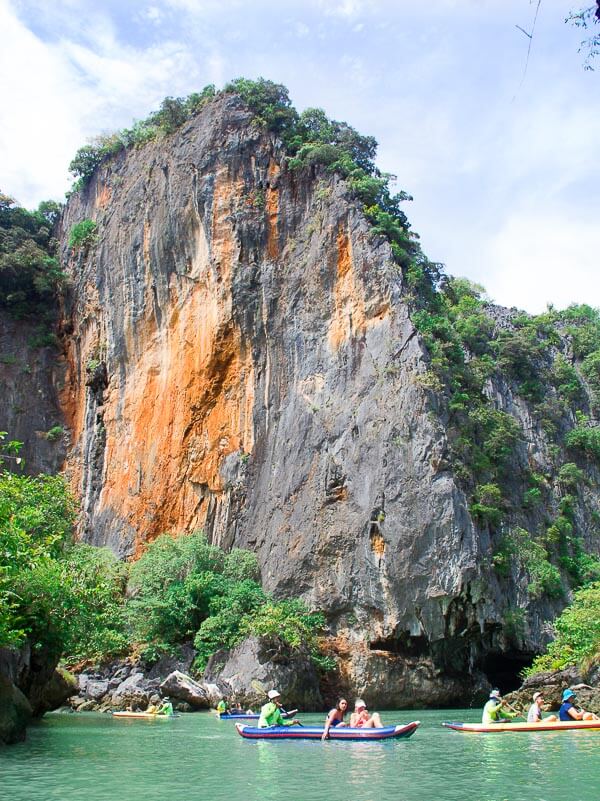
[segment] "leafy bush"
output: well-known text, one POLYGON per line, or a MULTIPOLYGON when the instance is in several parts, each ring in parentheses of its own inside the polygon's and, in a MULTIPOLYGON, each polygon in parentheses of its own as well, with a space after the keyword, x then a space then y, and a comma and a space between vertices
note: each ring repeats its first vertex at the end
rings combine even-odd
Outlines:
POLYGON ((569 461, 561 466, 558 473, 558 481, 561 486, 568 490, 574 491, 579 485, 585 481, 585 474, 577 465, 569 461))
POLYGON ((64 428, 61 426, 53 426, 46 434, 46 439, 51 442, 55 441, 59 439, 63 436, 64 432, 64 428))
POLYGON ((61 567, 69 591, 76 600, 76 607, 69 622, 63 646, 65 661, 72 662, 88 659, 99 660, 125 651, 129 644, 125 612, 125 590, 128 573, 127 565, 120 561, 108 548, 99 548, 84 544, 77 544, 67 551, 61 567))
POLYGON ((600 464, 600 427, 596 425, 590 425, 589 418, 581 414, 578 417, 578 423, 565 437, 565 444, 573 450, 578 451, 582 454, 600 464))
POLYGON ((482 522, 488 523, 494 526, 499 524, 503 516, 502 505, 502 494, 500 488, 494 484, 485 484, 476 488, 474 495, 476 500, 471 504, 470 509, 471 514, 482 522))
POLYGON ((81 249, 91 245, 97 241, 97 225, 92 219, 85 219, 72 226, 69 236, 68 244, 71 249, 81 249))
POLYGON ((66 282, 66 275, 61 270, 55 255, 55 241, 52 237, 52 228, 60 212, 60 206, 50 201, 41 202, 36 212, 30 212, 16 205, 15 200, 0 192, 0 305, 7 309, 16 317, 35 316, 51 322, 55 316, 56 296, 66 282))
POLYGON ((547 552, 543 545, 533 539, 530 533, 524 529, 517 527, 502 538, 501 542, 493 558, 493 564, 496 570, 500 575, 505 577, 509 575, 512 567, 526 572, 529 578, 528 593, 533 599, 538 598, 545 594, 551 597, 560 597, 563 593, 563 587, 559 570, 549 561, 547 552))
POLYGON ((18 645, 25 636, 31 636, 34 644, 60 650, 63 641, 65 616, 57 611, 56 605, 63 601, 68 605, 67 595, 64 590, 59 561, 70 535, 74 516, 74 506, 63 479, 52 476, 27 477, 5 471, 0 473, 0 645, 18 645))
POLYGON ((597 657, 600 651, 600 582, 596 582, 576 592, 573 601, 554 622, 556 637, 548 647, 546 653, 536 658, 530 668, 525 671, 525 675, 532 675, 540 671, 562 669, 570 665, 576 665, 593 657, 597 657))
POLYGON ((198 653, 195 666, 199 670, 203 669, 212 653, 221 648, 232 648, 250 634, 275 638, 279 644, 297 648, 302 644, 314 649, 318 627, 323 623, 322 617, 313 615, 298 601, 273 601, 262 589, 258 581, 258 565, 254 554, 236 548, 227 554, 216 546, 209 545, 204 535, 199 532, 174 539, 168 536, 159 537, 131 567, 129 590, 131 597, 128 601, 126 612, 133 640, 151 647, 156 653, 169 649, 192 636, 198 653))

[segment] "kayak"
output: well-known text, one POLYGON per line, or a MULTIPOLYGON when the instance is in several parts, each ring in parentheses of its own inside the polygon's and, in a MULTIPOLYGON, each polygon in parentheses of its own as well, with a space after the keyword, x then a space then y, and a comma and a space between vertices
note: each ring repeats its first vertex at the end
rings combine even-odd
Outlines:
MULTIPOLYGON (((371 742, 390 739, 410 737, 420 724, 419 720, 406 724, 400 724, 379 728, 365 728, 335 727, 329 729, 329 739, 337 740, 371 742)), ((248 739, 267 739, 271 740, 284 739, 321 739, 324 730, 322 726, 315 727, 311 726, 274 726, 266 728, 253 727, 236 722, 235 727, 241 736, 248 739)))
POLYGON ((168 719, 179 716, 176 714, 170 715, 154 713, 142 712, 119 711, 115 712, 112 712, 112 717, 127 718, 158 719, 168 719))
POLYGON ((446 721, 441 724, 445 727, 457 731, 469 733, 489 733, 512 732, 534 732, 557 731, 587 729, 590 730, 600 730, 600 720, 596 721, 592 720, 578 721, 574 720, 572 721, 552 721, 537 723, 515 722, 488 725, 471 723, 455 722, 446 721))
MULTIPOLYGON (((219 714, 219 720, 257 720, 260 718, 260 714, 256 713, 245 714, 243 713, 223 713, 219 714)), ((298 710, 296 709, 285 712, 282 712, 282 718, 290 718, 297 714, 298 710)))

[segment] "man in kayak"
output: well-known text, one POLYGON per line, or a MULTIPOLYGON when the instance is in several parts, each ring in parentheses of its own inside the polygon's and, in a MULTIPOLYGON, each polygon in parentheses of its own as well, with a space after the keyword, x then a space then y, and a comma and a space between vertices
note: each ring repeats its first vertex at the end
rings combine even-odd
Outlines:
POLYGON ((224 697, 219 700, 217 704, 216 709, 219 715, 228 713, 229 705, 227 699, 224 697))
POLYGON ((172 704, 170 698, 165 698, 161 706, 157 710, 156 714, 160 715, 173 716, 174 712, 172 704))
POLYGON ((498 689, 493 689, 490 694, 488 702, 484 706, 482 717, 482 725, 488 725, 498 723, 515 718, 518 715, 503 708, 504 702, 498 689))
POLYGON ((297 719, 288 720, 284 720, 281 711, 281 696, 279 692, 273 689, 268 692, 269 701, 262 706, 258 723, 258 728, 265 728, 273 726, 279 726, 302 725, 297 719))
POLYGON ((580 720, 599 720, 598 716, 593 713, 581 709, 577 709, 574 705, 574 701, 576 700, 576 695, 574 691, 570 689, 566 689, 563 693, 562 698, 562 704, 559 711, 559 718, 561 721, 580 720))
POLYGON ((544 701, 543 696, 541 692, 535 692, 533 695, 533 702, 530 707, 528 712, 527 721, 529 723, 540 723, 543 719, 547 722, 554 722, 558 720, 557 715, 550 715, 544 719, 542 717, 542 712, 544 701))

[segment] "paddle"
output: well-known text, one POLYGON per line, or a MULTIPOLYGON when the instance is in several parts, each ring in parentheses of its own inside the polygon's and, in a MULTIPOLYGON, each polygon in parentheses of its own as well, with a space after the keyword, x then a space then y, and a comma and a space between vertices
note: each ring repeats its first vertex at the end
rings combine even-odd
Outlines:
POLYGON ((517 717, 525 718, 527 717, 504 699, 502 699, 502 704, 515 713, 517 717))

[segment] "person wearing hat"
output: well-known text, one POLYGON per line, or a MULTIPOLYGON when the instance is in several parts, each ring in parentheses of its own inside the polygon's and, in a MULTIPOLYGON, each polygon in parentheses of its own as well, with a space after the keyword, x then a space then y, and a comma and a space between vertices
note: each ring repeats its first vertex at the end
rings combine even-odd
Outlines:
POLYGON ((160 715, 173 716, 174 712, 171 700, 168 697, 163 700, 163 702, 156 712, 156 714, 160 715))
POLYGON ((301 725, 300 721, 295 719, 289 720, 284 720, 281 711, 281 694, 276 690, 273 689, 268 692, 269 701, 262 706, 258 723, 258 728, 266 728, 272 726, 280 726, 301 725))
MULTIPOLYGON (((527 721, 529 723, 538 723, 543 721, 542 712, 544 701, 542 693, 538 691, 533 694, 533 702, 530 707, 528 712, 527 721)), ((559 719, 554 715, 550 715, 544 720, 547 722, 555 721, 559 719)))
POLYGON ((365 703, 361 698, 357 698, 355 702, 355 709, 351 716, 350 727, 359 728, 382 728, 383 724, 378 713, 369 713, 365 703))
POLYGON ((493 689, 490 694, 489 699, 484 707, 482 715, 482 725, 488 725, 498 723, 515 718, 518 715, 503 708, 504 702, 498 689, 493 689))
POLYGON ((576 699, 576 693, 569 688, 564 691, 562 697, 562 704, 559 711, 559 721, 584 720, 599 720, 598 716, 593 713, 577 708, 573 705, 576 699))

